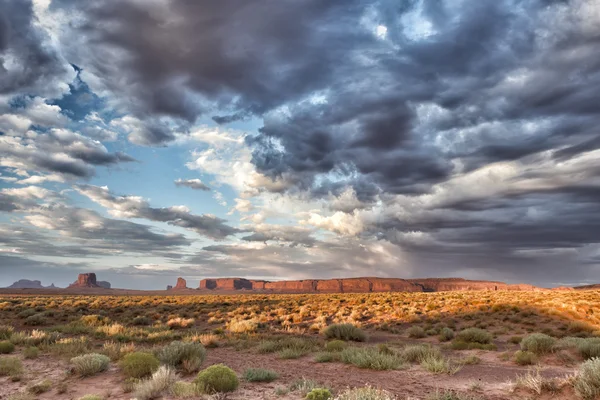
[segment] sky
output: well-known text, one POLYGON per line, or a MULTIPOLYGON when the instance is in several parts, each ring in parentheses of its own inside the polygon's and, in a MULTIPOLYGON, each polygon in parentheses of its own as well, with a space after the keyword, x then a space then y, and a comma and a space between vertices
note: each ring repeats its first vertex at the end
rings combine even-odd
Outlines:
POLYGON ((253 0, 190 1, 186 0, 0 0, 0 287, 23 278, 66 286, 81 272, 93 272, 116 287, 160 290, 180 276, 193 288, 205 277, 243 277, 268 280, 373 276, 407 278, 424 277, 458 277, 528 283, 548 287, 600 282, 600 0, 496 0, 492 1, 442 0, 253 0))

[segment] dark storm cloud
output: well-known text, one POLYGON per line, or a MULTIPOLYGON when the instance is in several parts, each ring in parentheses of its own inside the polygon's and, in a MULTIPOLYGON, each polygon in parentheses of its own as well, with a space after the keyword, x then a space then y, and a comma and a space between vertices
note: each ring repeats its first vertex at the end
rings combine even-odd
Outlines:
POLYGON ((21 0, 5 0, 0 3, 0 93, 5 95, 34 93, 39 94, 48 93, 57 94, 60 89, 60 79, 64 79, 69 73, 68 65, 63 61, 55 50, 47 44, 48 38, 44 32, 35 25, 36 20, 31 1, 21 0))
MULTIPOLYGON (((166 115, 181 123, 192 123, 198 116, 218 110, 217 122, 225 123, 252 115, 265 119, 259 134, 247 140, 254 148, 253 163, 268 176, 290 175, 296 189, 310 189, 316 196, 335 191, 338 183, 315 177, 344 170, 355 172, 343 181, 355 187, 358 198, 369 199, 376 193, 422 193, 451 174, 457 157, 470 169, 494 161, 511 160, 568 143, 572 137, 590 135, 590 123, 597 125, 596 112, 599 63, 595 55, 598 43, 595 28, 582 29, 576 10, 587 2, 525 2, 505 1, 477 3, 466 8, 441 1, 424 4, 357 0, 338 4, 318 1, 244 2, 229 0, 211 4, 177 1, 166 4, 105 1, 75 5, 88 19, 78 28, 83 43, 92 44, 104 57, 90 57, 82 61, 118 99, 128 99, 128 109, 142 121, 134 140, 144 144, 159 144, 174 136, 146 133, 148 119, 166 115), (523 139, 502 129, 481 129, 484 123, 496 123, 518 131, 545 118, 552 119, 537 134, 523 139), (436 136, 454 136, 464 129, 475 130, 465 143, 436 144, 436 136), (447 115, 440 119, 426 115, 426 108, 435 106, 447 115), (386 27, 385 35, 376 35, 377 24, 386 27), (561 21, 560 27, 552 26, 552 19, 561 21), (592 119, 582 125, 581 117, 592 119), (117 72, 123 79, 111 79, 117 72)), ((57 0, 54 7, 73 7, 57 0)))
POLYGON ((210 238, 219 240, 239 232, 243 231, 226 224, 226 220, 217 217, 213 215, 197 215, 190 212, 186 207, 180 206, 176 206, 164 208, 155 208, 151 207, 146 200, 133 196, 116 196, 109 192, 108 188, 88 185, 78 186, 78 191, 92 200, 111 210, 113 214, 129 218, 144 218, 153 221, 165 222, 171 225, 193 230, 199 234, 210 238))

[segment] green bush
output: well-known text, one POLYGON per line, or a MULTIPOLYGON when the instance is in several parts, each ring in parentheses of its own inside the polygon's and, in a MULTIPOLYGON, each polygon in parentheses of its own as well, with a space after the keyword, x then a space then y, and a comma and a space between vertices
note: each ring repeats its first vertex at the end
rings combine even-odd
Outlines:
POLYGON ((315 355, 314 361, 320 363, 339 361, 340 355, 339 357, 340 352, 320 352, 315 355))
POLYGON ((196 384, 186 382, 182 381, 179 381, 174 383, 170 389, 171 394, 177 398, 201 398, 202 394, 200 390, 196 384))
POLYGON ((454 337, 454 332, 452 329, 445 327, 440 331, 439 338, 439 340, 443 342, 446 342, 452 340, 454 337))
POLYGON ((416 362, 421 363, 425 359, 432 356, 441 356, 440 350, 431 346, 427 345, 411 345, 407 346, 402 350, 401 357, 407 362, 415 363, 416 362))
POLYGON ((253 382, 271 382, 277 379, 279 375, 275 371, 267 369, 257 368, 250 368, 244 371, 244 377, 246 381, 253 382))
POLYGON ((239 385, 239 381, 237 376, 233 370, 222 364, 218 364, 209 367, 199 373, 193 382, 196 384, 206 393, 223 393, 235 391, 239 385))
POLYGON ((453 374, 457 372, 462 367, 453 365, 449 360, 445 358, 440 354, 426 356, 421 362, 421 366, 429 372, 436 374, 453 374))
POLYGON ((482 329, 478 328, 468 328, 459 332, 456 336, 456 340, 461 342, 487 344, 491 343, 492 339, 492 335, 486 331, 482 329))
POLYGON ((515 362, 519 365, 532 365, 536 363, 537 361, 537 357, 535 353, 528 351, 524 351, 520 350, 515 353, 514 358, 515 356, 515 362))
POLYGON ((366 334, 359 328, 352 324, 346 323, 344 324, 338 324, 328 325, 323 332, 327 339, 336 339, 348 341, 355 341, 362 342, 366 340, 366 334))
POLYGON ((0 340, 9 340, 14 332, 14 328, 12 326, 6 325, 0 325, 0 340))
POLYGON ((23 355, 25 359, 34 359, 38 357, 39 355, 39 350, 37 347, 29 346, 31 347, 27 347, 23 352, 23 355))
POLYGON ((156 371, 160 364, 159 360, 153 355, 149 353, 139 352, 135 352, 125 355, 120 364, 121 368, 126 376, 130 378, 142 378, 150 375, 156 371))
POLYGON ((341 361, 347 364, 352 364, 360 368, 379 370, 389 370, 400 369, 405 366, 404 361, 401 356, 394 354, 385 354, 380 352, 375 348, 363 348, 351 347, 344 350, 340 353, 340 357, 341 361))
POLYGON ((9 354, 13 352, 15 348, 14 344, 9 341, 0 341, 0 354, 9 354))
POLYGON ((43 313, 38 313, 25 318, 24 324, 26 325, 33 326, 46 325, 47 321, 43 313))
POLYGON ((175 367, 181 367, 188 373, 194 372, 199 370, 206 357, 206 349, 199 343, 175 341, 157 351, 157 358, 164 364, 175 367))
POLYGON ((509 340, 510 343, 515 344, 520 344, 523 338, 520 336, 512 336, 509 340))
POLYGON ((346 342, 342 340, 336 339, 337 340, 332 340, 326 343, 325 346, 326 351, 331 352, 338 352, 343 350, 347 347, 347 343, 346 342))
POLYGON ((305 398, 308 400, 327 400, 331 398, 332 396, 331 392, 327 389, 321 388, 314 388, 316 389, 312 389, 309 393, 308 392, 305 398))
POLYGON ((37 395, 48 392, 52 387, 52 382, 47 379, 40 382, 38 382, 32 385, 27 388, 28 392, 37 395))
POLYGON ((145 326, 150 325, 152 324, 152 320, 148 317, 144 316, 137 316, 132 320, 132 324, 138 326, 145 326))
POLYGON ((292 353, 304 355, 315 349, 316 345, 316 341, 307 339, 295 337, 261 341, 257 349, 259 353, 267 353, 280 352, 284 350, 294 350, 289 353, 292 353))
POLYGON ((574 386, 575 390, 579 396, 586 400, 591 400, 600 396, 600 358, 593 358, 581 364, 575 379, 574 386))
POLYGON ((169 367, 164 365, 159 367, 159 369, 154 372, 151 377, 140 380, 135 384, 133 390, 135 399, 140 400, 148 400, 158 398, 166 391, 171 388, 177 379, 177 375, 175 371, 169 367))
POLYGON ((535 333, 526 337, 522 340, 520 344, 521 350, 529 351, 538 355, 548 353, 551 351, 556 342, 556 339, 552 337, 542 333, 535 333))
POLYGON ((427 335, 425 331, 422 327, 418 326, 411 326, 407 331, 409 339, 410 338, 423 338, 427 335))
POLYGON ((103 397, 99 395, 93 394, 90 394, 86 395, 82 396, 84 397, 79 398, 79 400, 104 400, 104 397, 103 397))
POLYGON ((0 376, 4 376, 17 377, 22 374, 23 370, 22 362, 16 357, 4 356, 6 357, 0 357, 0 376))
POLYGON ((73 372, 83 377, 90 376, 104 371, 108 369, 110 362, 109 357, 99 354, 94 353, 90 354, 86 354, 72 358, 71 361, 73 372))

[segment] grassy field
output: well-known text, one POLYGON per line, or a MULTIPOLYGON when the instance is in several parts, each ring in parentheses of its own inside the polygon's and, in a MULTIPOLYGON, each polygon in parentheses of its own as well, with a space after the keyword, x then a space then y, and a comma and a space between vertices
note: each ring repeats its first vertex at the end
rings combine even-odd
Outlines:
POLYGON ((429 399, 434 400, 539 398, 597 398, 600 390, 600 291, 588 291, 387 293, 362 294, 150 296, 1 295, 0 303, 0 399, 150 399, 154 398, 309 399, 429 399))

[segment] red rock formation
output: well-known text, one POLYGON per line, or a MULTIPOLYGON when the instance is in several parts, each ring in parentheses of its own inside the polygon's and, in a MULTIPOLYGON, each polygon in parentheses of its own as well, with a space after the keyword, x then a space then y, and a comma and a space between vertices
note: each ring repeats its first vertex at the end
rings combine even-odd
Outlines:
POLYGON ((101 287, 106 289, 110 289, 111 287, 111 286, 110 282, 106 281, 97 281, 97 285, 101 287))
POLYGON ((332 279, 324 280, 296 280, 268 282, 270 281, 249 280, 241 278, 227 278, 203 279, 200 283, 200 289, 219 290, 254 290, 276 292, 304 293, 371 292, 421 292, 469 290, 539 290, 535 287, 526 284, 510 285, 502 282, 486 281, 472 281, 459 278, 442 278, 408 279, 367 277, 363 278, 332 279))
POLYGON ((83 274, 79 274, 77 279, 73 284, 69 285, 69 288, 95 288, 100 287, 97 282, 96 274, 94 273, 87 273, 83 274))
POLYGON ((174 288, 174 290, 185 289, 187 289, 187 284, 186 280, 180 277, 178 277, 177 280, 177 282, 174 288))

